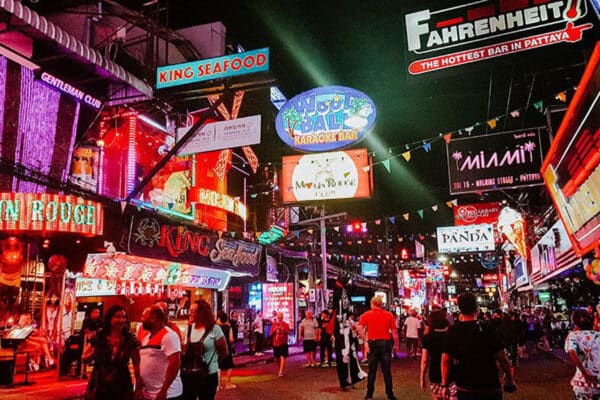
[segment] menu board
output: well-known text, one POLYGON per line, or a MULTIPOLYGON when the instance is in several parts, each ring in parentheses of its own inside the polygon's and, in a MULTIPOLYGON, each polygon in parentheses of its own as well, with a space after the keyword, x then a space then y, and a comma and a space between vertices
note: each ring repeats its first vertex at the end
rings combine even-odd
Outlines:
POLYGON ((293 283, 269 283, 267 284, 263 284, 263 316, 269 318, 274 311, 283 313, 284 322, 287 322, 292 330, 295 325, 294 316, 294 298, 293 283))

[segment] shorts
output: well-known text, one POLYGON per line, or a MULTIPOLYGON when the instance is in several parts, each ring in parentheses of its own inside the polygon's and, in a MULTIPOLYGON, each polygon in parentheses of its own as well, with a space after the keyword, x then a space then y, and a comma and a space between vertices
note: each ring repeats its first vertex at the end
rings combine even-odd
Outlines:
POLYGON ((274 358, 283 357, 288 357, 289 355, 288 345, 286 343, 285 345, 279 346, 274 346, 273 349, 273 354, 274 358))
MULTIPOLYGON (((444 387, 439 383, 430 383, 430 388, 432 396, 441 397, 444 395, 444 387)), ((449 385, 449 392, 450 396, 449 396, 448 400, 455 400, 457 397, 457 388, 455 383, 453 383, 449 385)))
POLYGON ((317 345, 315 340, 313 340, 307 339, 303 341, 303 351, 304 353, 315 352, 317 348, 317 345))

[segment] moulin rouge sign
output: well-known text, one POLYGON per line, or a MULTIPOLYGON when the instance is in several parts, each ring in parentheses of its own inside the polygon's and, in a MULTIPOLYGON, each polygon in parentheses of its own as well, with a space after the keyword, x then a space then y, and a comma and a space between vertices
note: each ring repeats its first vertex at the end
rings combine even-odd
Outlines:
POLYGON ((543 184, 540 168, 542 164, 542 157, 540 137, 540 128, 509 132, 451 140, 447 145, 448 168, 451 194, 468 193, 537 185, 543 184))
POLYGON ((144 213, 138 213, 133 215, 124 235, 123 244, 129 254, 187 263, 193 265, 211 267, 215 266, 231 270, 233 274, 258 276, 262 247, 257 244, 229 238, 219 238, 215 232, 204 231, 181 225, 174 225, 164 219, 144 213))
POLYGON ((424 9, 405 15, 408 48, 412 61, 408 69, 411 74, 416 75, 497 57, 565 42, 572 43, 580 41, 584 31, 593 28, 593 23, 575 24, 587 14, 587 6, 584 0, 553 1, 549 0, 539 0, 531 2, 527 0, 505 0, 487 1, 470 1, 458 6, 453 5, 444 9, 436 10, 424 9))

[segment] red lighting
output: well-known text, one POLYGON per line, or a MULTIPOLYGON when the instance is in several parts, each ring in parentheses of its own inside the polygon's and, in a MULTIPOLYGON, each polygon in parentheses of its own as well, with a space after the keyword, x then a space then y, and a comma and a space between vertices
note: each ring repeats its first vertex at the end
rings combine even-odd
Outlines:
POLYGON ((408 260, 410 259, 410 255, 407 249, 406 248, 402 248, 401 251, 401 255, 400 255, 402 260, 408 260))

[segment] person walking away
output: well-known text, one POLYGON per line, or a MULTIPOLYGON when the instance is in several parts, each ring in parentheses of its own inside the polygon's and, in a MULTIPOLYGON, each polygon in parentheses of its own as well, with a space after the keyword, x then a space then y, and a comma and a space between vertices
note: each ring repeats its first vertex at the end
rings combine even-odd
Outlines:
POLYGON ((239 328, 238 323, 238 317, 236 312, 232 310, 230 319, 229 320, 231 327, 233 338, 232 346, 230 348, 230 352, 232 356, 236 354, 236 347, 238 339, 239 328))
POLYGON ((258 311, 255 319, 252 324, 253 332, 255 339, 255 350, 254 354, 259 356, 263 355, 264 331, 264 322, 262 316, 262 311, 258 311))
POLYGON ((181 341, 177 334, 166 326, 167 320, 167 313, 158 305, 154 305, 144 310, 142 317, 142 328, 138 333, 138 339, 140 343, 140 381, 136 383, 136 389, 140 388, 143 393, 143 400, 149 400, 180 399, 183 392, 183 387, 180 375, 181 355, 181 341))
MULTIPOLYGON (((85 394, 85 400, 132 400, 134 396, 134 390, 128 363, 132 360, 136 382, 140 381, 140 370, 139 341, 129 330, 130 326, 125 309, 121 306, 115 305, 108 310, 103 327, 86 342, 82 356, 84 362, 94 361, 94 367, 85 394)), ((135 397, 139 398, 142 394, 138 392, 135 397)))
POLYGON ((514 312, 504 313, 500 326, 500 337, 510 363, 511 376, 514 378, 517 366, 518 366, 518 351, 520 338, 522 331, 518 313, 514 312))
MULTIPOLYGON (((103 320, 100 315, 101 315, 100 308, 97 306, 92 306, 88 311, 86 316, 83 322, 82 328, 83 338, 83 347, 85 347, 91 337, 95 336, 96 332, 103 326, 103 320)), ((87 380, 87 363, 82 360, 82 378, 87 380)))
POLYGON ((320 352, 320 366, 325 368, 326 364, 330 367, 332 367, 332 360, 333 348, 332 335, 330 332, 331 315, 327 309, 322 310, 320 317, 320 338, 319 342, 320 352))
POLYGON ((289 355, 288 342, 288 337, 290 330, 288 323, 283 320, 283 313, 279 312, 276 319, 271 328, 271 335, 273 339, 273 352, 274 358, 278 371, 278 376, 283 376, 283 372, 285 365, 286 359, 289 355))
POLYGON ((419 331, 421 327, 421 321, 417 317, 417 310, 411 310, 410 315, 406 319, 403 326, 404 332, 404 336, 406 339, 408 351, 408 357, 412 359, 416 358, 417 351, 419 339, 419 331))
POLYGON ((571 383, 576 400, 594 400, 600 398, 600 332, 593 330, 594 322, 593 318, 590 313, 584 310, 575 310, 572 315, 572 322, 575 329, 568 334, 565 343, 565 350, 576 367, 576 371, 570 383, 571 383))
POLYGON ((181 378, 183 385, 183 400, 215 400, 218 385, 218 372, 219 364, 228 354, 227 342, 220 327, 216 323, 210 304, 204 300, 196 300, 190 307, 190 325, 187 332, 187 341, 182 358, 181 378))
POLYGON ((237 386, 231 383, 231 372, 234 367, 233 356, 234 339, 233 330, 226 312, 220 311, 218 315, 217 322, 223 333, 226 340, 229 353, 219 364, 220 372, 220 389, 235 389, 237 386))
POLYGON ((466 292, 458 296, 458 304, 461 315, 460 321, 450 328, 442 356, 442 384, 446 396, 449 396, 450 370, 452 365, 452 374, 456 381, 458 400, 502 400, 502 391, 497 364, 499 364, 504 374, 504 387, 507 392, 512 392, 517 389, 511 374, 510 365, 499 337, 485 322, 476 320, 479 312, 475 297, 472 293, 466 292))
POLYGON ((393 385, 391 373, 391 363, 392 351, 398 349, 398 339, 394 316, 389 312, 382 309, 383 302, 381 297, 373 297, 371 300, 371 309, 362 315, 357 326, 357 330, 361 338, 365 341, 368 333, 368 367, 369 365, 366 400, 372 400, 374 392, 377 369, 378 365, 381 364, 381 369, 384 379, 386 394, 388 400, 396 400, 393 390, 393 385))
POLYGON ((298 334, 298 341, 303 343, 303 348, 306 358, 306 362, 305 367, 316 367, 316 342, 319 335, 319 324, 313 317, 312 311, 308 310, 305 313, 305 318, 301 321, 298 334))
POLYGON ((423 346, 420 371, 420 385, 422 390, 426 391, 426 373, 429 369, 429 376, 430 388, 433 400, 456 400, 456 386, 450 377, 451 384, 449 388, 450 394, 449 398, 444 397, 444 388, 441 383, 441 360, 443 347, 446 340, 449 324, 445 312, 439 310, 431 313, 429 320, 429 332, 423 336, 423 346))

